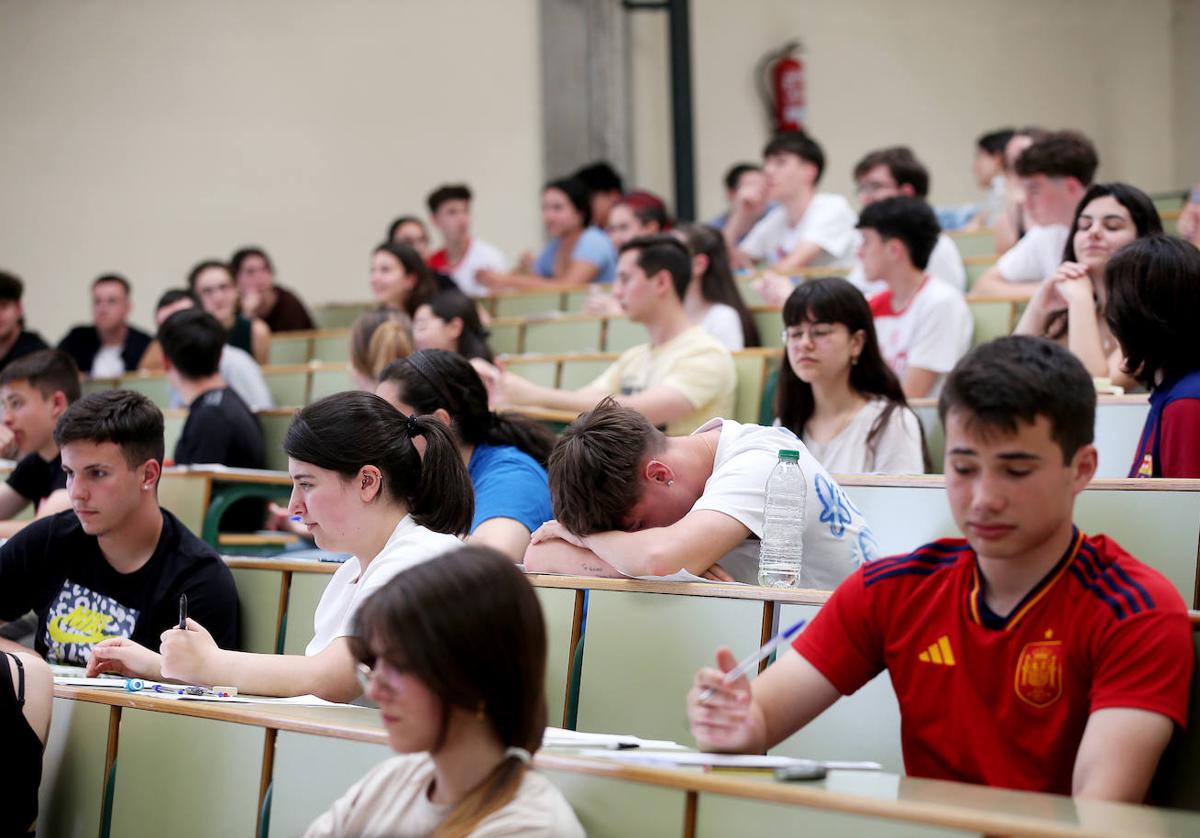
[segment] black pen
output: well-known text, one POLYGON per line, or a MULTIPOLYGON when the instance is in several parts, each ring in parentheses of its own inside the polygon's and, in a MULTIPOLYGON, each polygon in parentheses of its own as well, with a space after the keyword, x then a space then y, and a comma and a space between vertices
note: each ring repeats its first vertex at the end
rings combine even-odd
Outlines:
POLYGON ((178 629, 183 630, 187 630, 187 598, 186 594, 181 594, 179 600, 179 622, 178 629))

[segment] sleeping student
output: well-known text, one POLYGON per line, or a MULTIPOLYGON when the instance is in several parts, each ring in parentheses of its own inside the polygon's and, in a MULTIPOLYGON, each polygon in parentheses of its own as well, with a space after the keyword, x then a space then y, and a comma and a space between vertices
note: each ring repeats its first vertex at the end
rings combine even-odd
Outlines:
POLYGON ((334 394, 302 409, 290 424, 283 443, 294 485, 288 511, 302 522, 322 550, 354 554, 334 574, 320 600, 314 617, 315 635, 302 657, 233 652, 218 647, 202 624, 189 619, 187 630, 172 629, 163 634, 161 655, 147 655, 130 643, 99 644, 93 654, 88 673, 115 672, 194 683, 231 685, 246 693, 281 696, 313 694, 329 700, 347 701, 360 695, 347 640, 355 613, 366 597, 403 569, 437 556, 461 544, 455 536, 469 529, 473 508, 471 483, 448 428, 434 418, 405 416, 374 394, 353 391, 334 394), (423 454, 413 441, 423 438, 423 454))

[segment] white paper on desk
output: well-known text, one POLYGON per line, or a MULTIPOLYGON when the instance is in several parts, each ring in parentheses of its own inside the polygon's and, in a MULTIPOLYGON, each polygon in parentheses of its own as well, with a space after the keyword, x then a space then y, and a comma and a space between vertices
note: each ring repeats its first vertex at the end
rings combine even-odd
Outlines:
POLYGON ((658 750, 687 750, 683 745, 667 740, 648 740, 630 735, 593 733, 548 727, 546 727, 542 743, 542 747, 597 748, 611 749, 626 748, 644 748, 658 750))
POLYGON ((55 675, 54 680, 55 685, 108 688, 117 688, 124 689, 126 685, 126 679, 122 677, 83 677, 55 675))
MULTIPOLYGON (((595 757, 639 764, 669 765, 679 767, 704 767, 773 769, 810 762, 783 756, 703 753, 695 752, 659 752, 640 750, 617 751, 594 749, 587 749, 580 752, 581 756, 595 757)), ((881 770, 879 763, 818 762, 830 770, 881 770)))
POLYGON ((668 575, 654 576, 649 575, 643 576, 629 576, 625 573, 626 578, 633 578, 644 581, 669 582, 697 582, 706 583, 714 581, 693 574, 685 570, 681 570, 668 575))
POLYGON ((329 707, 340 707, 355 706, 326 701, 314 695, 309 695, 290 697, 274 697, 243 695, 228 696, 150 693, 154 695, 173 700, 188 701, 196 701, 220 703, 240 703, 266 705, 310 706, 329 707))

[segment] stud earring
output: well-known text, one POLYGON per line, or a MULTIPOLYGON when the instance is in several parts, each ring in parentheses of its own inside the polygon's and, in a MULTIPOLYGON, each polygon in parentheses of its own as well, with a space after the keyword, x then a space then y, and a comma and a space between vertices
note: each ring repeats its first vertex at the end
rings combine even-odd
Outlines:
POLYGON ((669 487, 673 486, 674 482, 674 480, 673 479, 669 479, 666 484, 668 488, 669 487))

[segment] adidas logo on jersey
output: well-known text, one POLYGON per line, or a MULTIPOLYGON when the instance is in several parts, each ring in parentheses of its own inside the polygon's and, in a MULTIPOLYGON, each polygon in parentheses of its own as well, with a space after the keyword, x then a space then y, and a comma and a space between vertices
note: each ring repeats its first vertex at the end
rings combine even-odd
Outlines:
POLYGON ((953 654, 948 636, 944 635, 939 638, 937 642, 929 646, 927 650, 920 653, 918 657, 921 662, 932 663, 936 665, 954 666, 956 662, 953 654))

